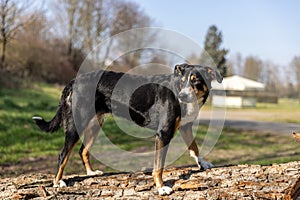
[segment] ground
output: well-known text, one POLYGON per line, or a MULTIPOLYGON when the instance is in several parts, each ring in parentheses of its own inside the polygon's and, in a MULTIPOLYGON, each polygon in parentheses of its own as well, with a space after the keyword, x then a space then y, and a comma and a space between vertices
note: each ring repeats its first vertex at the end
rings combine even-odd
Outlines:
MULTIPOLYGON (((300 149, 292 137, 291 131, 300 130, 300 125, 293 123, 262 122, 239 120, 232 118, 225 121, 225 128, 215 147, 206 158, 218 166, 230 164, 248 163, 259 164, 269 164, 275 162, 286 162, 296 160, 300 160, 300 149)), ((42 173, 48 173, 53 174, 56 168, 58 154, 62 145, 56 147, 56 153, 53 155, 46 155, 25 157, 14 163, 5 163, 0 165, 0 177, 9 177, 17 175, 37 172, 42 173)), ((65 175, 78 174, 85 174, 84 168, 80 159, 78 152, 79 145, 77 145, 77 149, 75 149, 70 159, 65 171, 65 175)), ((194 164, 194 160, 189 157, 187 151, 183 156, 170 166, 179 166, 189 164, 194 164)), ((111 172, 112 169, 108 168, 97 160, 92 158, 93 168, 111 172)), ((142 148, 138 146, 132 149, 138 152, 139 151, 150 151, 153 147, 153 141, 149 141, 147 145, 142 148)), ((203 141, 206 126, 201 126, 197 138, 199 145, 203 141)), ((205 116, 200 121, 201 124, 206 124, 209 122, 205 116)), ((239 114, 244 116, 244 111, 240 111, 239 114)), ((234 111, 236 116, 238 115, 237 111, 234 111)), ((176 152, 179 154, 183 152, 176 152)), ((147 167, 152 167, 151 165, 147 167)))
POLYGON ((172 188, 174 192, 167 196, 159 196, 155 187, 151 173, 146 171, 142 172, 128 173, 121 172, 121 173, 106 174, 99 176, 82 176, 76 175, 63 177, 68 187, 58 188, 53 188, 52 183, 53 175, 32 173, 34 174, 21 175, 14 178, 4 178, 0 180, 0 199, 100 199, 179 199, 177 200, 185 199, 189 200, 194 199, 208 199, 212 200, 223 199, 242 199, 246 200, 257 199, 296 199, 300 193, 300 183, 299 178, 300 162, 290 162, 290 163, 267 166, 253 165, 242 165, 213 168, 205 171, 201 171, 194 167, 169 168, 163 173, 164 184, 172 188))

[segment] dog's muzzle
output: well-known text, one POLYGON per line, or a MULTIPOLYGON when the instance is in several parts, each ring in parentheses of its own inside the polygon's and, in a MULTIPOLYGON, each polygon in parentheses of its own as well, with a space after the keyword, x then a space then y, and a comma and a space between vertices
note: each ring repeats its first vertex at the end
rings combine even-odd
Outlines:
POLYGON ((196 101, 196 97, 195 94, 189 93, 187 93, 183 91, 181 91, 180 93, 179 91, 178 98, 179 102, 182 103, 191 103, 195 101, 196 101))

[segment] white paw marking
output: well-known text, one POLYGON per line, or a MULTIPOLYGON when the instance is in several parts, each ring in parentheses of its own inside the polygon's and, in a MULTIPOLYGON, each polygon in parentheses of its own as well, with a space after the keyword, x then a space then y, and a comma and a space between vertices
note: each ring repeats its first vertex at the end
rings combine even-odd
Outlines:
POLYGON ((102 175, 103 173, 103 172, 99 170, 94 170, 96 171, 87 171, 87 175, 102 175))
POLYGON ((57 188, 57 187, 61 188, 62 187, 67 187, 67 185, 63 180, 59 180, 59 182, 58 183, 54 183, 53 187, 57 188))
POLYGON ((158 191, 159 195, 164 196, 162 195, 167 195, 171 194, 173 190, 171 190, 173 189, 167 186, 162 186, 164 187, 158 188, 158 191))

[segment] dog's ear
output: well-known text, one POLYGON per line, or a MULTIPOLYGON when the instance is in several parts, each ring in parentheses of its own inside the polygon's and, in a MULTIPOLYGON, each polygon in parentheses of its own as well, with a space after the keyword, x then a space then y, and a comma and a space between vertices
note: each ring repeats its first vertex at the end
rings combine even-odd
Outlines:
POLYGON ((174 75, 176 76, 180 76, 184 74, 185 66, 186 68, 187 64, 181 64, 179 65, 175 65, 174 71, 174 75))
POLYGON ((220 83, 221 83, 223 79, 223 78, 217 69, 216 69, 209 67, 205 67, 207 79, 208 78, 211 80, 217 80, 219 84, 220 83))

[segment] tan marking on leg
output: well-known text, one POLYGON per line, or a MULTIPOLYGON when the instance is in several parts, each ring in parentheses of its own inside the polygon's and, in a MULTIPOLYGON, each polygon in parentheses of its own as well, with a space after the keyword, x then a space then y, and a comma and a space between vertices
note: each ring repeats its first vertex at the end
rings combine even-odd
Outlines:
POLYGON ((153 174, 154 182, 157 188, 159 188, 163 187, 163 183, 162 178, 163 169, 160 169, 153 172, 153 174))
POLYGON ((191 145, 188 147, 189 151, 191 157, 193 157, 198 165, 199 165, 198 162, 199 151, 196 143, 195 140, 193 140, 191 145))
POLYGON ((175 123, 175 128, 174 132, 177 131, 180 126, 180 124, 181 118, 179 117, 177 117, 175 123))
POLYGON ((87 174, 88 174, 93 171, 92 170, 91 164, 89 158, 89 152, 94 143, 94 142, 98 135, 100 130, 99 127, 100 125, 100 127, 103 125, 104 121, 104 115, 97 114, 97 117, 94 117, 90 122, 84 132, 83 151, 82 149, 81 157, 85 167, 87 174))
MULTIPOLYGON (((82 155, 82 160, 84 164, 85 168, 87 172, 92 171, 92 169, 89 158, 89 151, 94 141, 93 142, 93 138, 88 138, 87 140, 89 141, 85 142, 83 151, 82 152, 81 157, 82 155)), ((86 138, 83 139, 86 141, 86 138)))
POLYGON ((97 114, 97 119, 100 126, 101 128, 104 122, 104 114, 97 114))
POLYGON ((70 155, 72 151, 72 148, 66 156, 64 160, 60 166, 57 174, 54 181, 54 184, 59 184, 59 182, 62 178, 64 169, 68 161, 70 155))
POLYGON ((180 132, 184 141, 188 147, 188 149, 190 152, 190 156, 194 158, 196 161, 197 163, 198 161, 199 151, 195 140, 192 133, 192 127, 187 127, 189 128, 181 129, 180 128, 180 132))
POLYGON ((163 187, 162 175, 165 161, 165 159, 168 147, 163 145, 163 141, 157 136, 156 135, 155 145, 155 149, 156 149, 155 153, 155 157, 153 173, 154 182, 155 182, 157 188, 159 188, 163 187))

